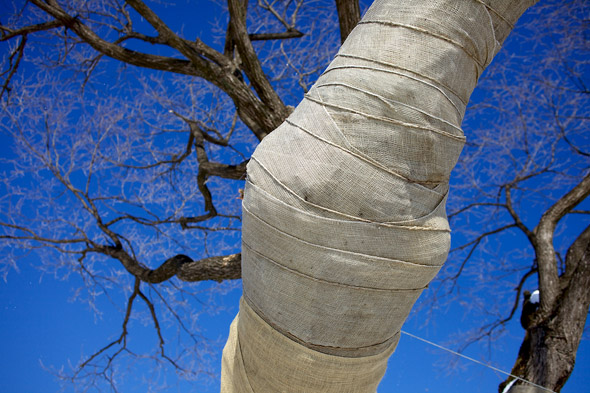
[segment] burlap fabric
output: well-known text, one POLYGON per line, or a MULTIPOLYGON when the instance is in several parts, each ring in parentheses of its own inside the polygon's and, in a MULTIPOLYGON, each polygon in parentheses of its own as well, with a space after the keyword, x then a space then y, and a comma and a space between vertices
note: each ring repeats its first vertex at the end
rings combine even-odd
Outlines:
POLYGON ((489 64, 518 17, 533 2, 461 0, 400 1, 379 0, 374 3, 330 65, 286 122, 262 141, 250 162, 243 206, 243 300, 223 354, 222 392, 374 392, 399 338, 399 332, 414 302, 442 266, 449 250, 450 236, 445 210, 449 175, 463 147, 464 138, 460 125, 470 95, 485 67, 489 64))

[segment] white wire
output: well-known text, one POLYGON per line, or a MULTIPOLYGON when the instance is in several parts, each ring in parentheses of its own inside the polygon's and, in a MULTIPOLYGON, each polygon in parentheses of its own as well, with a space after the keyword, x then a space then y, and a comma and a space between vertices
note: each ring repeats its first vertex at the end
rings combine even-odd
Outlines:
POLYGON ((463 358, 484 366, 489 368, 497 372, 507 375, 524 382, 551 393, 557 393, 552 390, 512 374, 504 371, 492 366, 460 353, 452 350, 430 341, 407 332, 401 329, 401 333, 421 341, 438 348, 463 358))

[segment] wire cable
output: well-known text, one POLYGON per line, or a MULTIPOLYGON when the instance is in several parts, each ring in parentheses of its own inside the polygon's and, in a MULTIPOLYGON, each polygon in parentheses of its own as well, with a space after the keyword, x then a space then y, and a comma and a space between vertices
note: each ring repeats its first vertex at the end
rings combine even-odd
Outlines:
POLYGON ((497 372, 507 375, 524 382, 551 393, 557 393, 552 390, 540 385, 534 383, 512 374, 499 369, 488 364, 447 348, 423 338, 417 336, 407 332, 401 329, 401 333, 402 333, 408 336, 426 343, 435 347, 476 363, 482 365, 491 369, 497 372))

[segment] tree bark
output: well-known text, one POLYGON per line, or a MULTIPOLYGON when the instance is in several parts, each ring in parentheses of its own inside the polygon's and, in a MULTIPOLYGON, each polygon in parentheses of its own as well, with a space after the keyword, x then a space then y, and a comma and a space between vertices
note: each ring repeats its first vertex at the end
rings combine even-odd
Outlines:
MULTIPOLYGON (((533 318, 532 322, 526 330, 525 336, 513 369, 511 373, 556 392, 561 390, 572 372, 575 364, 577 350, 583 333, 588 312, 590 308, 590 292, 588 288, 590 284, 590 225, 578 237, 569 249, 566 258, 566 271, 560 278, 560 288, 551 311, 548 315, 540 309, 533 318)), ((511 393, 528 391, 539 392, 543 391, 518 380, 509 391, 511 393)), ((499 386, 499 392, 503 392, 505 386, 513 379, 509 378, 499 386)))
POLYGON ((343 44, 350 33, 358 23, 360 20, 360 9, 358 0, 336 0, 337 12, 338 12, 340 31, 341 41, 343 44))
MULTIPOLYGON (((553 238, 558 222, 576 206, 590 195, 590 175, 587 175, 574 187, 551 206, 542 216, 534 231, 526 232, 535 252, 538 268, 540 300, 540 306, 532 315, 525 317, 531 322, 525 326, 526 332, 513 368, 512 374, 556 392, 561 390, 573 370, 578 346, 584 329, 587 314, 590 308, 590 293, 587 289, 590 284, 590 226, 585 229, 572 244, 567 252, 565 261, 566 271, 558 278, 557 264, 553 242, 553 238)), ((512 385, 510 392, 521 391, 525 383, 520 380, 512 385)), ((503 392, 504 388, 514 378, 510 377, 499 386, 499 392, 503 392)))

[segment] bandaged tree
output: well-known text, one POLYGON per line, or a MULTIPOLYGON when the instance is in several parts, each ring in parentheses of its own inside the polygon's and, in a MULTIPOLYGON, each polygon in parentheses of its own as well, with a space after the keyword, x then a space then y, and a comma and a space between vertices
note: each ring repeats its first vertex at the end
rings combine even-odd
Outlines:
MULTIPOLYGON (((55 274, 79 272, 90 294, 115 286, 127 297, 121 336, 88 356, 68 378, 79 384, 95 384, 122 356, 135 356, 126 351, 127 325, 133 314, 133 302, 146 303, 160 343, 153 357, 155 366, 166 364, 185 375, 199 374, 191 306, 183 297, 191 294, 175 281, 229 280, 244 277, 244 297, 224 353, 223 389, 229 391, 374 391, 398 340, 399 330, 415 301, 446 260, 450 234, 445 212, 449 175, 466 141, 460 126, 471 92, 519 17, 534 1, 376 1, 311 90, 327 56, 323 13, 301 1, 279 3, 260 0, 256 7, 239 0, 228 0, 229 19, 221 51, 171 28, 157 10, 158 6, 141 1, 69 2, 31 0, 8 20, 2 19, 2 41, 10 43, 2 68, 3 127, 16 142, 17 157, 4 184, 14 193, 1 207, 5 258, 3 273, 26 250, 42 248, 42 269, 55 274), (170 356, 160 320, 163 315, 175 321, 192 340, 178 356, 170 356), (218 180, 241 180, 249 165, 243 204, 243 254, 232 247, 240 221, 241 190, 218 180), (295 110, 282 101, 298 85, 307 95, 295 110), (118 84, 110 80, 113 61, 121 64, 118 84), (292 43, 305 38, 299 23, 307 24, 306 34, 315 38, 300 46, 292 43), (93 86, 95 80, 119 93, 105 96, 105 88, 93 86), (160 73, 134 74, 126 65, 160 73), (265 139, 250 160, 248 147, 265 139)), ((519 376, 556 390, 574 365, 570 360, 550 366, 562 377, 557 381, 546 379, 543 357, 519 376)), ((359 21, 358 1, 336 0, 342 40, 359 21)), ((541 283, 541 310, 556 309, 551 268, 546 291, 541 283)), ((582 243, 579 254, 584 269, 588 258, 582 243)), ((582 182, 577 199, 587 196, 587 182, 582 182)))
MULTIPOLYGON (((248 178, 243 206, 242 272, 244 291, 240 312, 234 322, 224 353, 222 392, 304 391, 339 392, 374 392, 399 339, 400 329, 416 299, 445 262, 450 242, 445 210, 450 174, 464 145, 464 137, 460 127, 469 97, 485 67, 490 63, 518 18, 533 2, 378 1, 374 3, 341 48, 336 57, 288 119, 259 145, 248 166, 248 178)), ((559 346, 544 343, 533 345, 545 354, 528 358, 526 368, 517 371, 524 377, 550 390, 559 390, 570 372, 568 362, 545 362, 560 352, 559 346)), ((554 269, 555 263, 539 261, 542 314, 556 307, 555 287, 545 269, 554 269)), ((589 195, 588 177, 568 194, 570 209, 589 195)), ((511 391, 544 390, 518 381, 511 391)), ((579 258, 587 259, 587 241, 582 234, 579 258)), ((539 229, 532 240, 553 234, 539 229)), ((536 340, 543 341, 542 333, 537 333, 536 340)), ((587 301, 580 308, 587 311, 587 301)))

